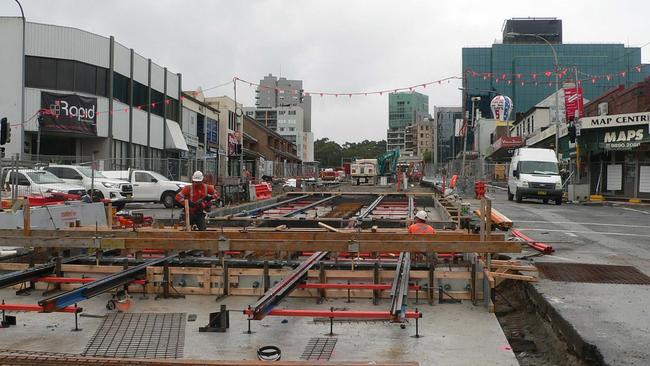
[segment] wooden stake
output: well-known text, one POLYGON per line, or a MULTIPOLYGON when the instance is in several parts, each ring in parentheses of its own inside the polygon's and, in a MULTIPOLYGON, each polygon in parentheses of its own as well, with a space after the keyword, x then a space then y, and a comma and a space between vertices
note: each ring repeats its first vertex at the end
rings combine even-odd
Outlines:
POLYGON ((190 201, 186 200, 184 202, 185 222, 185 228, 187 232, 191 231, 190 217, 189 202, 190 201))
POLYGON ((340 232, 339 230, 331 226, 321 222, 318 222, 318 224, 319 226, 324 228, 332 232, 340 232))
POLYGON ((31 210, 29 200, 25 197, 23 204, 23 218, 24 220, 23 225, 24 227, 23 232, 24 236, 30 236, 31 234, 31 210))
POLYGON ((108 202, 107 206, 106 207, 106 211, 107 225, 109 229, 112 229, 113 221, 112 206, 112 202, 108 202))

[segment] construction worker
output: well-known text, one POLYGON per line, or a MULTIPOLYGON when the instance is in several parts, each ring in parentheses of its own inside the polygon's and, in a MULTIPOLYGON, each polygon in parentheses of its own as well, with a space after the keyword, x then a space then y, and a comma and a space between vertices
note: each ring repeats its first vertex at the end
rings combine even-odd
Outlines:
POLYGON ((219 200, 219 195, 216 191, 213 185, 204 184, 204 177, 202 171, 195 171, 192 176, 192 184, 184 187, 180 190, 176 196, 176 199, 183 207, 186 200, 189 202, 190 226, 196 226, 199 231, 206 231, 205 215, 207 211, 209 211, 212 200, 219 200))
POLYGON ((409 234, 437 234, 434 228, 426 223, 427 217, 427 213, 423 210, 421 210, 415 214, 415 223, 409 226, 408 231, 409 234))

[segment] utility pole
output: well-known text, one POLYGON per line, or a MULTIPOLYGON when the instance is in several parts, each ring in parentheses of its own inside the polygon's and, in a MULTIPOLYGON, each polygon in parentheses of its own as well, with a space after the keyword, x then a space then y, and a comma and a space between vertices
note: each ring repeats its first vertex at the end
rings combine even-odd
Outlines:
MULTIPOLYGON (((22 160, 24 154, 25 128, 25 53, 26 23, 26 19, 24 13, 23 8, 21 4, 18 0, 15 0, 19 7, 21 12, 22 22, 22 68, 21 98, 20 127, 19 150, 18 160, 22 160)), ((40 132, 40 126, 39 129, 40 132)))

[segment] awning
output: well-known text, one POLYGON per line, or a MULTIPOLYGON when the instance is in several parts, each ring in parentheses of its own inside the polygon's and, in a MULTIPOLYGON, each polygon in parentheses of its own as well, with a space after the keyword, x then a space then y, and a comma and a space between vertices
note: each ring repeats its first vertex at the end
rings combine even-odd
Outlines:
POLYGON ((189 150, 186 142, 180 127, 175 121, 166 120, 166 140, 165 149, 185 151, 189 150))
POLYGON ((522 137, 514 136, 501 136, 495 143, 491 145, 487 152, 487 156, 494 160, 502 159, 506 159, 512 156, 514 152, 514 150, 520 147, 525 146, 525 142, 522 137))

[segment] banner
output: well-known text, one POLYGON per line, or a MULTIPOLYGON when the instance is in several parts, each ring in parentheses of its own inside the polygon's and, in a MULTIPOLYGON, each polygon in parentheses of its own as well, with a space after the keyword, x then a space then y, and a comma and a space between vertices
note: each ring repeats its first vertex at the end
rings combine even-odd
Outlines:
POLYGON ((237 146, 239 143, 236 132, 229 132, 228 135, 228 155, 231 156, 237 155, 237 146))
POLYGON ((565 99, 566 121, 570 121, 584 116, 584 105, 583 90, 580 86, 575 88, 565 88, 564 91, 565 99), (576 117, 576 111, 578 114, 576 117))
POLYGON ((97 110, 97 98, 85 97, 74 94, 59 94, 41 91, 41 111, 39 120, 40 131, 62 132, 66 132, 96 136, 97 134, 96 114, 97 110))

